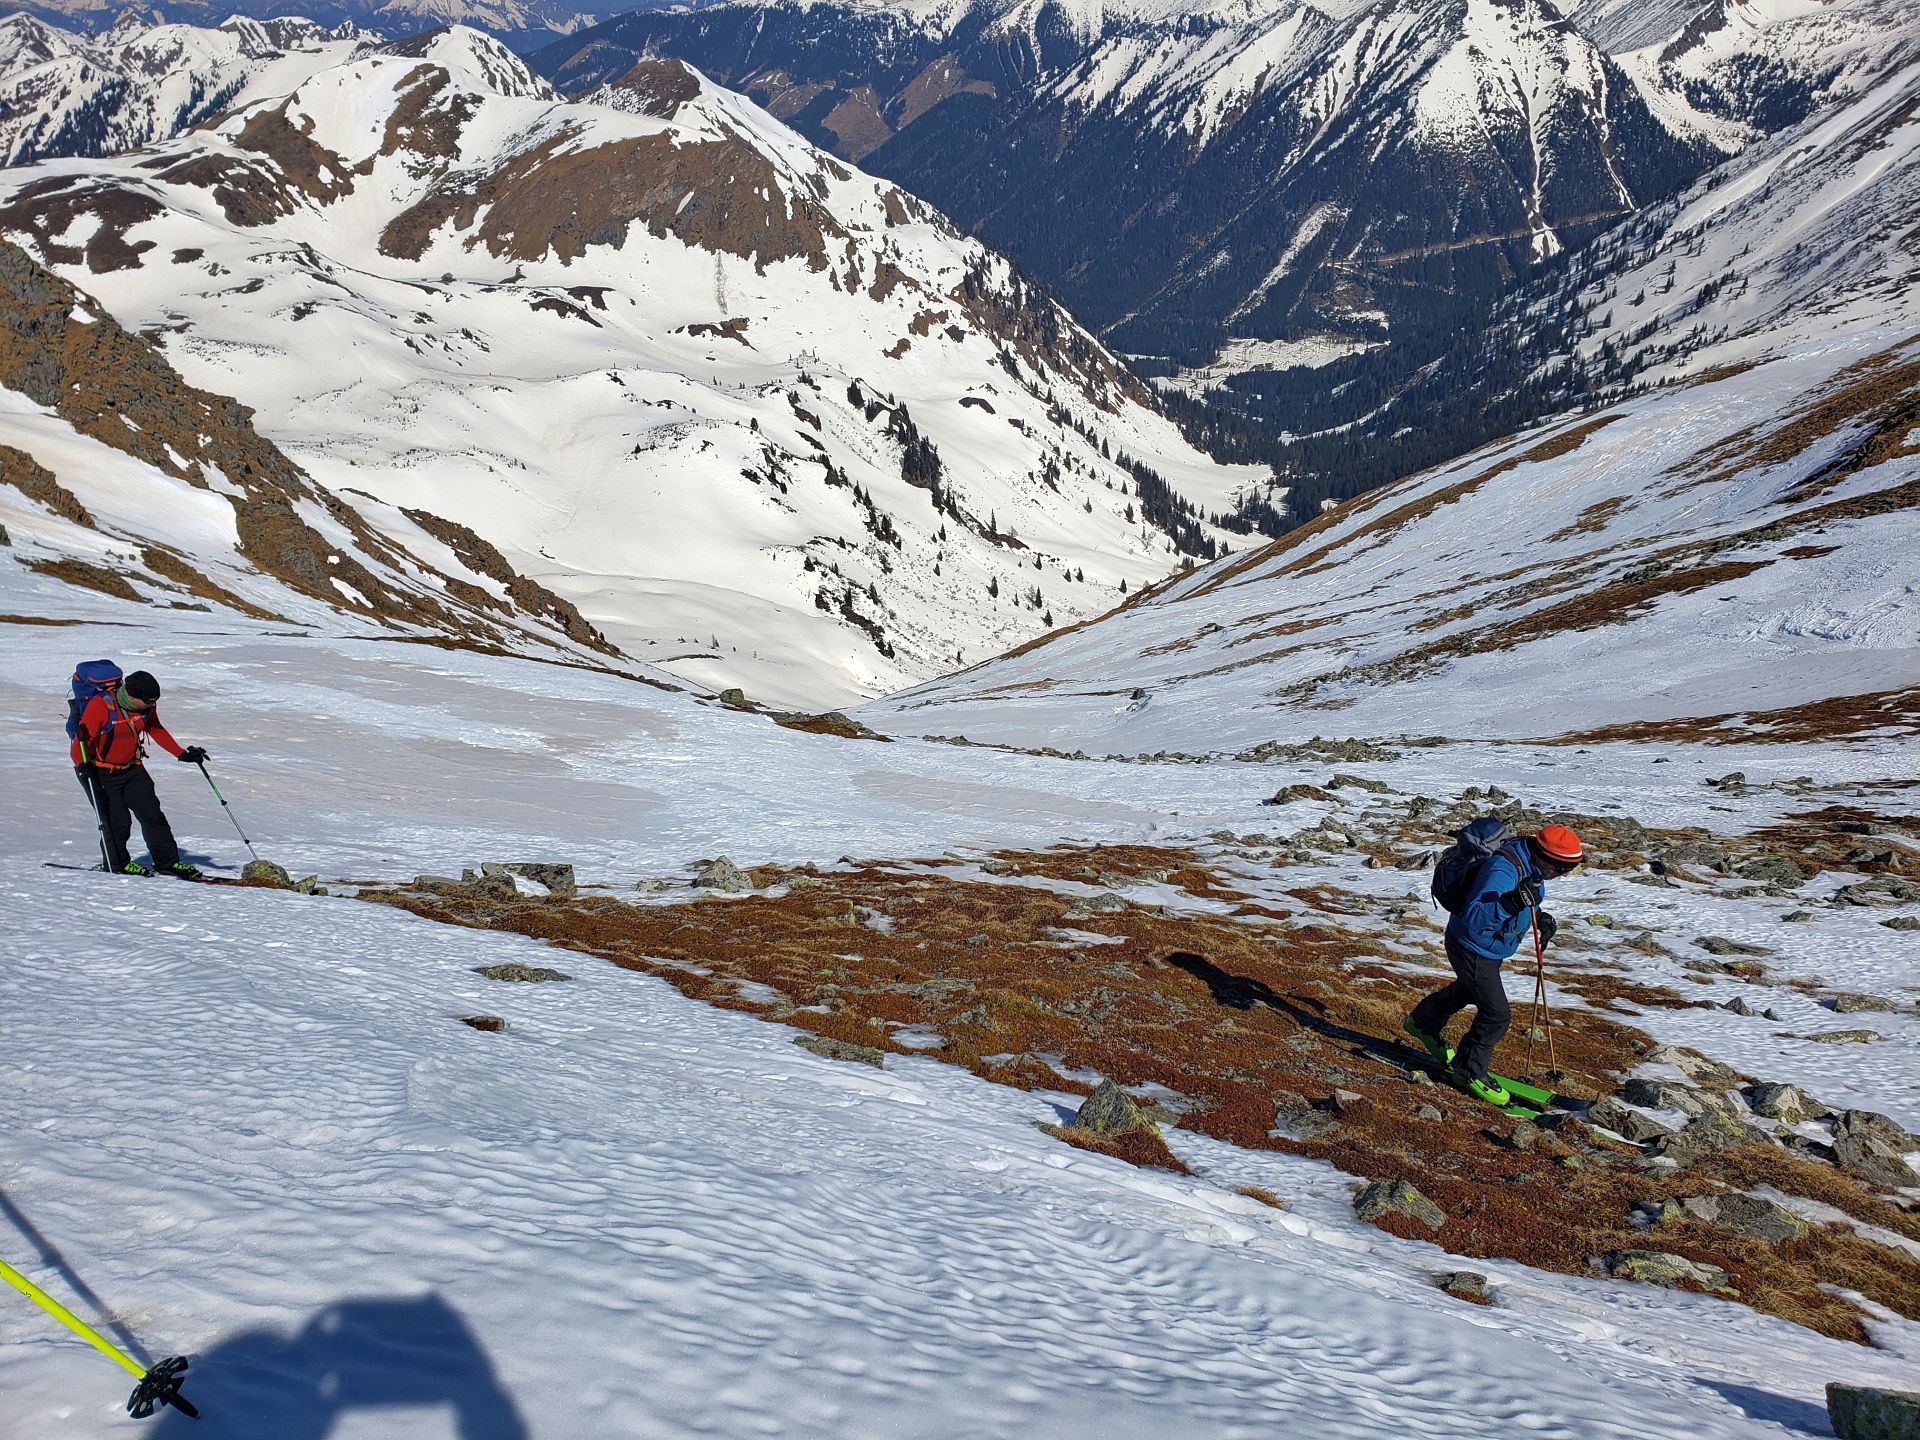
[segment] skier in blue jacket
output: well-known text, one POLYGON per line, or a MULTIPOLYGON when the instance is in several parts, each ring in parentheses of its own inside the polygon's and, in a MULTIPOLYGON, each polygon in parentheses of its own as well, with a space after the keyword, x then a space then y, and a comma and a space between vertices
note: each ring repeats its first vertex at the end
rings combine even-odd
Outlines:
POLYGON ((1579 837, 1568 827, 1550 824, 1537 833, 1491 855, 1474 878, 1468 900, 1452 914, 1445 935, 1445 950, 1456 979, 1419 1002, 1402 1026, 1443 1064, 1449 1064, 1469 1092, 1493 1105, 1506 1105, 1512 1100, 1508 1090, 1488 1076, 1494 1050, 1510 1027, 1510 1010, 1500 975, 1502 964, 1516 952, 1537 921, 1542 944, 1550 943, 1558 928, 1555 918, 1540 908, 1548 880, 1564 876, 1581 862, 1583 854, 1579 837), (1444 1044, 1444 1029, 1453 1016, 1470 1005, 1477 1011, 1457 1053, 1444 1044))

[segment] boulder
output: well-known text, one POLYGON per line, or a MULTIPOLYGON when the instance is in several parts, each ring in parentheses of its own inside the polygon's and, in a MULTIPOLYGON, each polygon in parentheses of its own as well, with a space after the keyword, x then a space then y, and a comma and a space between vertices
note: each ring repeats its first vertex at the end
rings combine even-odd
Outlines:
POLYGON ((1920 931, 1920 917, 1912 916, 1898 916, 1881 922, 1884 927, 1899 931, 1920 931))
POLYGON ((1669 1288, 1683 1288, 1690 1285, 1711 1291, 1731 1292, 1728 1273, 1719 1267, 1689 1260, 1676 1254, 1639 1249, 1625 1249, 1607 1253, 1601 1260, 1601 1267, 1609 1276, 1669 1288))
POLYGON ((1792 887, 1799 885, 1805 877, 1801 867, 1790 858, 1776 853, 1770 853, 1740 862, 1733 867, 1733 873, 1742 878, 1792 887))
POLYGON ((819 1056, 832 1060, 870 1065, 875 1068, 884 1068, 885 1053, 877 1048, 817 1035, 805 1034, 795 1037, 793 1043, 819 1056))
POLYGON ((1835 1163, 1848 1172, 1874 1184, 1896 1189, 1920 1185, 1920 1176, 1905 1159, 1902 1150, 1873 1135, 1836 1133, 1833 1143, 1835 1163))
POLYGON ((1767 1137, 1759 1131, 1724 1114, 1708 1113, 1692 1119, 1682 1129, 1656 1140, 1654 1154, 1672 1160, 1683 1167, 1717 1151, 1767 1141, 1767 1137))
POLYGON ((1768 948, 1717 936, 1708 935, 1695 937, 1693 943, 1713 955, 1765 956, 1772 953, 1768 948))
POLYGON ((1790 1125, 1798 1124, 1827 1113, 1827 1107, 1797 1087, 1789 1084, 1767 1082, 1754 1085, 1747 1093, 1750 1107, 1754 1114, 1790 1125))
POLYGON ((1920 1140, 1884 1114, 1857 1109, 1844 1109, 1835 1113, 1833 1128, 1836 1136, 1858 1136, 1875 1138, 1901 1151, 1920 1150, 1920 1140))
POLYGON ((1381 781, 1348 773, 1334 773, 1326 783, 1326 789, 1357 788, 1369 793, 1378 794, 1392 794, 1392 787, 1381 781))
POLYGON ((1736 1083, 1741 1077, 1727 1066, 1687 1047, 1663 1044, 1654 1046, 1643 1058, 1646 1062, 1672 1065, 1698 1084, 1716 1089, 1724 1089, 1736 1083))
POLYGON ((1804 1220, 1771 1201, 1741 1191, 1690 1197, 1665 1202, 1657 1213, 1660 1224, 1687 1221, 1704 1224, 1733 1235, 1774 1243, 1803 1236, 1809 1228, 1804 1220))
POLYGON ((242 881, 257 885, 291 889, 293 882, 288 871, 274 862, 255 859, 247 862, 241 873, 242 881))
POLYGON ((1920 1393, 1888 1390, 1833 1382, 1826 1385, 1826 1401, 1833 1432, 1838 1440, 1920 1440, 1920 1393))
POLYGON ((317 875, 309 875, 294 883, 292 888, 299 893, 309 895, 325 896, 329 894, 327 888, 320 884, 317 875))
POLYGON ((1635 1144, 1657 1140, 1675 1133, 1667 1126, 1653 1118, 1631 1109, 1616 1099, 1610 1097, 1593 1104, 1586 1113, 1586 1120, 1591 1124, 1608 1130, 1635 1144))
POLYGON ((1832 1044, 1872 1043, 1883 1038, 1878 1032, 1868 1029, 1855 1029, 1820 1032, 1800 1037, 1812 1043, 1832 1044))
POLYGON ((1077 1111, 1074 1124, 1101 1135, 1119 1135, 1144 1127, 1151 1128, 1150 1122, 1130 1096, 1114 1082, 1103 1079, 1077 1111))
POLYGON ((1729 1114, 1733 1111, 1732 1103, 1725 1097, 1692 1085, 1668 1081, 1637 1078, 1626 1081, 1619 1094, 1627 1104, 1658 1110, 1676 1110, 1690 1117, 1696 1117, 1710 1113, 1729 1114))
POLYGON ((752 879, 727 857, 723 856, 702 863, 696 870, 692 883, 695 888, 711 889, 727 893, 743 893, 753 890, 752 879))
POLYGON ((1892 1002, 1877 996, 1855 993, 1839 993, 1830 997, 1831 1007, 1835 1013, 1843 1014, 1877 1012, 1891 1012, 1895 1008, 1892 1002))
POLYGON ((1491 1304, 1487 1289, 1487 1277, 1477 1272, 1465 1271, 1440 1272, 1433 1277, 1437 1287, 1449 1295, 1478 1304, 1491 1304))
POLYGON ((462 1023, 476 1030, 489 1033, 500 1033, 507 1030, 509 1024, 503 1017, 482 1014, 462 1017, 462 1023))
POLYGON ((1446 1223, 1447 1215, 1407 1180, 1382 1180, 1372 1181, 1354 1200, 1354 1211, 1359 1218, 1376 1224, 1389 1213, 1404 1216, 1436 1231, 1446 1223))

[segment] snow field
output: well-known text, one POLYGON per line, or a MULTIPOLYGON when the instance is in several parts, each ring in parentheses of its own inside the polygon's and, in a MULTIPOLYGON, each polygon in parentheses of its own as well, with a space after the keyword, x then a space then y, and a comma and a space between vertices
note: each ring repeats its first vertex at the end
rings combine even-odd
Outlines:
MULTIPOLYGON (((41 869, 49 853, 84 863, 91 843, 57 745, 58 679, 81 654, 111 653, 158 673, 175 733, 214 750, 214 771, 263 853, 332 878, 397 876, 490 858, 572 858, 586 883, 620 886, 724 850, 743 863, 1266 829, 1305 823, 1257 798, 1325 766, 1083 764, 910 742, 882 745, 812 737, 593 672, 340 638, 294 639, 190 617, 171 634, 103 626, 5 629, 0 776, 32 822, 0 837, 11 963, 0 972, 0 1189, 151 1353, 195 1352, 196 1434, 274 1440, 336 1415, 354 1440, 447 1435, 1225 1436, 1420 1433, 1740 1437, 1805 1433, 1826 1378, 1900 1384, 1919 1350, 1901 1323, 1880 1327, 1887 1352, 1841 1345, 1723 1302, 1482 1262, 1501 1304, 1486 1311, 1444 1297, 1426 1277, 1461 1262, 1354 1221, 1348 1180, 1325 1165, 1168 1132, 1196 1179, 1141 1172, 1041 1136, 1072 1097, 1000 1090, 937 1062, 891 1058, 884 1073, 812 1058, 779 1026, 704 1007, 643 976, 509 936, 453 929, 355 901, 197 888, 41 869), (563 970, 566 984, 501 985, 471 967, 511 960, 563 970), (475 1011, 505 1016, 506 1035, 479 1035, 458 1022, 475 1011), (1231 1191, 1267 1185, 1293 1207, 1283 1215, 1231 1191)), ((1500 782, 1542 803, 1623 804, 1646 823, 1699 821, 1720 796, 1691 782, 1730 759, 1760 784, 1799 764, 1830 784, 1871 775, 1871 754, 1688 751, 1653 771, 1638 746, 1589 754, 1484 746, 1420 752, 1366 770, 1405 790, 1500 782)), ((132 1434, 112 1367, 28 1310, 0 1307, 0 1378, 13 1436, 132 1434)), ((1896 1037, 1877 1047, 1835 1047, 1833 1075, 1768 1068, 1913 1120, 1914 1017, 1866 1017, 1896 1037)), ((190 768, 156 772, 186 849, 231 864, 244 856, 190 768)), ((1866 986, 1899 972, 1869 944, 1874 913, 1808 928, 1808 963, 1866 986)), ((1555 904, 1576 914, 1590 902, 1636 924, 1674 896, 1582 877, 1555 904)), ((1341 884, 1367 892, 1415 889, 1421 876, 1333 868, 1341 884)), ((61 1271, 20 1238, 0 1251, 70 1299, 61 1271)), ((1744 936, 1735 902, 1703 901, 1702 931, 1744 936)), ((1753 824, 1798 800, 1758 791, 1737 818, 1753 824)))

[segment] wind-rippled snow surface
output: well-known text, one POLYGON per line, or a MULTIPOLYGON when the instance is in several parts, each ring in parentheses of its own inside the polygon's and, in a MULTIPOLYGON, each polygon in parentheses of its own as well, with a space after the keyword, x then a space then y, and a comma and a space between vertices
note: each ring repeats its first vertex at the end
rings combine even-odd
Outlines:
MULTIPOLYGON (((1830 1377, 1898 1384, 1909 1361, 1823 1338, 1725 1302, 1486 1263, 1501 1304, 1478 1310, 1432 1288, 1452 1257, 1356 1222, 1350 1178, 1321 1163, 1170 1133, 1193 1178, 1140 1171, 1042 1136, 1070 1097, 999 1089, 935 1061, 890 1056, 884 1073, 803 1053, 782 1027, 687 1000, 662 982, 516 937, 456 929, 353 900, 195 887, 41 868, 90 856, 85 809, 58 755, 59 686, 74 657, 112 652, 161 674, 175 731, 214 750, 214 770, 263 852, 327 876, 391 877, 488 858, 572 858, 587 882, 621 887, 723 849, 748 861, 1191 833, 1256 819, 1274 767, 1078 764, 911 742, 881 746, 797 734, 605 675, 389 644, 276 638, 244 623, 225 635, 6 626, 0 764, 13 822, 0 838, 7 957, 0 973, 0 1254, 149 1357, 188 1352, 200 1423, 122 1415, 128 1378, 9 1293, 0 1304, 0 1436, 380 1440, 726 1436, 938 1437, 1747 1436, 1821 1433, 1820 1385, 1830 1377), (570 983, 509 986, 473 973, 502 960, 557 967, 570 983), (507 1034, 479 1034, 458 1022, 475 1011, 505 1016, 507 1034), (1294 1207, 1281 1214, 1233 1191, 1269 1185, 1294 1207)), ((245 856, 195 772, 161 760, 155 776, 189 851, 232 865, 245 856)), ((1588 755, 1538 784, 1598 784, 1588 755)), ((1490 749, 1455 781, 1524 763, 1490 749)))

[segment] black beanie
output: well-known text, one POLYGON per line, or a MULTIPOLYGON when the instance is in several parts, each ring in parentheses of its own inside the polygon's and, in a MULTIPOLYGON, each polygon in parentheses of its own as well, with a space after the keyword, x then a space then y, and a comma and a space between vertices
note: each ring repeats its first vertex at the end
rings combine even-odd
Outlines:
POLYGON ((141 670, 127 674, 123 683, 128 694, 135 699, 151 704, 160 699, 161 689, 155 677, 148 672, 141 670))

